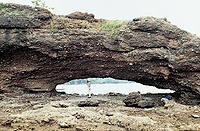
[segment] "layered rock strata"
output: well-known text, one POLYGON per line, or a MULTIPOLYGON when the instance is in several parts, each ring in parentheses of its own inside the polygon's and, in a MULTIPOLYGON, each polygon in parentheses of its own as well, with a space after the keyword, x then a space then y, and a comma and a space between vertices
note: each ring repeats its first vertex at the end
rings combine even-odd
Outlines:
POLYGON ((56 16, 47 10, 39 8, 35 8, 28 6, 12 4, 3 4, 3 11, 0 15, 0 82, 1 90, 9 90, 10 87, 21 88, 33 91, 50 91, 54 90, 56 85, 75 79, 79 78, 98 77, 102 78, 109 77, 126 80, 135 81, 143 84, 155 86, 164 89, 171 89, 181 93, 182 92, 200 94, 200 38, 190 33, 175 26, 165 19, 152 17, 139 17, 127 22, 113 34, 106 32, 96 30, 92 27, 96 27, 101 23, 101 20, 95 20, 91 14, 84 13, 94 19, 88 23, 86 19, 82 19, 84 14, 83 12, 79 20, 77 12, 74 18, 73 15, 63 16, 56 16), (83 26, 84 22, 91 27, 83 26), (11 9, 11 13, 6 11, 11 9))

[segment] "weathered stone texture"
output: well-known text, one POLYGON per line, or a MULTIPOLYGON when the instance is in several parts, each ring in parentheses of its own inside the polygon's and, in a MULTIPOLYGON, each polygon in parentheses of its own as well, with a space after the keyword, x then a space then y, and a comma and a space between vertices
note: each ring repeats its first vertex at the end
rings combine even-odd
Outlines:
POLYGON ((13 28, 22 29, 33 28, 37 28, 41 27, 45 22, 43 21, 51 19, 52 15, 48 10, 40 8, 32 8, 31 6, 27 6, 14 4, 3 4, 5 5, 1 5, 0 22, 0 28, 9 29, 15 29, 13 28))
MULTIPOLYGON (((118 30, 117 34, 112 34, 80 29, 71 29, 67 28, 63 29, 47 29, 40 27, 51 22, 51 14, 43 11, 33 11, 33 14, 37 14, 34 20, 28 16, 15 18, 9 25, 9 22, 1 23, 0 30, 0 83, 1 89, 5 89, 8 87, 22 87, 34 91, 50 91, 54 89, 56 85, 71 80, 78 78, 97 77, 110 77, 134 81, 144 84, 155 86, 159 88, 170 89, 180 92, 190 92, 200 94, 200 38, 173 25, 165 19, 150 17, 146 17, 136 18, 126 24, 122 29, 118 30), (24 22, 29 24, 21 24, 24 22)), ((12 18, 13 15, 8 14, 6 15, 0 16, 7 21, 12 18)))

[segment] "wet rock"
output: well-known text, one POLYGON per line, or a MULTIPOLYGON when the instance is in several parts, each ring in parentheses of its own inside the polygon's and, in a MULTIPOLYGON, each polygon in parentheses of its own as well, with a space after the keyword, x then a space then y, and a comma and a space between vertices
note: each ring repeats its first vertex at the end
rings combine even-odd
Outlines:
POLYGON ((99 105, 99 102, 95 100, 83 100, 85 101, 80 101, 78 104, 79 107, 83 107, 92 106, 93 107, 94 105, 94 107, 99 105))

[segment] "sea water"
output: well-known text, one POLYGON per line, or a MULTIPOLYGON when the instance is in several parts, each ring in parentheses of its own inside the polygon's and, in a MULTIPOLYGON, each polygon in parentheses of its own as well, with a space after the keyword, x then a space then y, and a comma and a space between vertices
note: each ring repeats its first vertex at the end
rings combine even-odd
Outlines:
MULTIPOLYGON (((92 84, 91 87, 91 92, 95 94, 105 94, 110 92, 121 93, 127 94, 131 92, 135 92, 140 91, 142 95, 143 94, 150 92, 153 93, 173 93, 174 91, 167 89, 159 89, 155 87, 151 86, 148 86, 137 83, 124 83, 122 84, 92 84)), ((76 93, 81 94, 87 94, 88 92, 88 88, 86 84, 82 84, 84 85, 57 85, 56 89, 62 89, 64 90, 59 92, 65 92, 67 94, 72 94, 76 93)))

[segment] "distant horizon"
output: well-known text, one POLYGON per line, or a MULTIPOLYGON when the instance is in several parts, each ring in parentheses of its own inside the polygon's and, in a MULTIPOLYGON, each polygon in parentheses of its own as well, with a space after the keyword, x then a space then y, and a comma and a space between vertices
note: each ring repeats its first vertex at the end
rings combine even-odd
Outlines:
POLYGON ((111 78, 112 77, 109 77, 105 78, 91 78, 79 79, 75 79, 65 83, 59 85, 79 85, 86 84, 88 79, 90 79, 92 84, 116 84, 131 83, 136 83, 133 81, 123 80, 111 78))
MULTIPOLYGON (((138 90, 141 94, 150 93, 172 93, 175 91, 168 89, 159 89, 153 86, 148 86, 138 83, 123 83, 121 84, 92 84, 91 87, 91 92, 95 94, 105 94, 110 92, 121 93, 128 94, 132 92, 138 92, 138 90)), ((88 93, 88 89, 86 84, 81 84, 83 85, 57 85, 55 90, 58 92, 65 92, 67 94, 72 94, 76 93, 81 94, 86 94, 88 93)))

